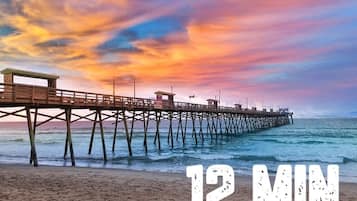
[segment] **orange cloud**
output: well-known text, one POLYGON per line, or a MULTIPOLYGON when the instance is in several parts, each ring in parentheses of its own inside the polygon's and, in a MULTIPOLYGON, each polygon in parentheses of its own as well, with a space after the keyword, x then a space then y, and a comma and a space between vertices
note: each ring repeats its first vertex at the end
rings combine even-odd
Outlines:
POLYGON ((83 78, 106 88, 109 92, 110 80, 116 77, 134 76, 141 84, 143 90, 173 85, 177 86, 177 90, 202 88, 202 93, 208 96, 212 95, 212 88, 234 88, 239 89, 244 96, 255 96, 253 88, 255 80, 270 74, 275 74, 282 70, 278 67, 272 68, 268 66, 280 63, 287 63, 302 60, 315 54, 321 50, 312 50, 293 44, 302 36, 308 36, 321 27, 330 26, 332 22, 319 19, 305 19, 301 12, 307 13, 312 12, 316 9, 327 8, 331 5, 331 1, 310 1, 304 0, 268 1, 259 0, 251 1, 184 1, 165 3, 153 1, 104 0, 76 1, 72 0, 54 1, 43 1, 31 0, 27 1, 15 1, 9 6, 14 10, 6 14, 1 18, 0 24, 9 24, 17 29, 19 33, 0 38, 0 45, 3 51, 2 56, 11 56, 14 60, 5 64, 16 64, 25 58, 37 61, 57 69, 76 70, 83 78), (132 45, 140 51, 132 52, 111 52, 109 56, 113 62, 103 62, 103 55, 97 51, 97 47, 114 37, 119 31, 159 17, 168 15, 187 15, 188 20, 183 22, 184 30, 167 34, 161 38, 148 38, 131 41, 132 45))

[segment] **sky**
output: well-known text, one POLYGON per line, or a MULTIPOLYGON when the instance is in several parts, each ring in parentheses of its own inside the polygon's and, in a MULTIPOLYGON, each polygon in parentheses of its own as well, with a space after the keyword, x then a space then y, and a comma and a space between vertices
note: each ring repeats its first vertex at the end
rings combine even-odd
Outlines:
POLYGON ((286 0, 282 1, 250 0, 183 0, 179 1, 159 0, 88 0, 84 1, 68 0, 55 1, 39 0, 0 0, 0 69, 9 67, 59 75, 58 88, 105 93, 112 93, 112 79, 116 80, 116 93, 120 95, 133 96, 133 79, 136 80, 136 96, 152 98, 155 90, 173 90, 176 94, 176 100, 204 103, 207 98, 218 97, 220 90, 222 103, 229 106, 240 102, 243 106, 272 107, 289 107, 297 117, 344 117, 357 116, 357 1, 345 0, 286 0), (194 99, 189 99, 189 95, 195 95, 194 99))

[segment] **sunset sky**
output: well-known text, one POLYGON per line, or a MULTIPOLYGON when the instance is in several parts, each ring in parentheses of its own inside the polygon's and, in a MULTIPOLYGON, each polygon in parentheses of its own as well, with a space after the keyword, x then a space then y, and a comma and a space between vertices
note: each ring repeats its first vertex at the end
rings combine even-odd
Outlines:
POLYGON ((60 75, 59 88, 72 89, 104 93, 112 93, 112 80, 117 79, 117 95, 132 95, 132 79, 136 79, 137 97, 153 97, 153 92, 160 89, 170 91, 170 85, 177 94, 177 100, 189 101, 188 95, 195 95, 193 102, 202 102, 219 94, 220 88, 222 93, 222 103, 226 105, 241 103, 246 106, 247 97, 250 106, 289 107, 299 117, 357 116, 357 1, 345 0, 285 0, 281 1, 253 0, 182 0, 178 1, 158 0, 88 0, 84 1, 68 0, 0 0, 0 69, 7 67, 24 69, 60 75))

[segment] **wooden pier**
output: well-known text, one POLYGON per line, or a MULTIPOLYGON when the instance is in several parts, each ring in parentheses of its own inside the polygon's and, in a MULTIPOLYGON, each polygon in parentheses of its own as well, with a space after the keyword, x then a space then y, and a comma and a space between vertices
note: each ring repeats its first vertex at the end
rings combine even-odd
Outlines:
POLYGON ((103 121, 114 120, 113 140, 111 149, 114 153, 118 133, 119 123, 123 123, 129 157, 133 155, 131 144, 135 122, 142 121, 143 145, 145 152, 147 152, 149 143, 147 138, 149 123, 153 122, 156 130, 153 144, 161 151, 162 138, 164 135, 170 147, 174 147, 180 137, 180 143, 185 143, 188 137, 192 137, 195 144, 201 143, 207 140, 215 141, 224 136, 233 136, 245 133, 286 125, 293 122, 292 113, 285 109, 274 111, 272 109, 259 111, 255 108, 247 109, 238 104, 233 107, 218 106, 217 100, 209 99, 207 105, 173 101, 175 94, 161 91, 156 92, 156 99, 137 98, 59 89, 55 86, 58 76, 12 69, 6 69, 2 71, 4 75, 4 83, 0 83, 0 108, 17 108, 11 112, 0 110, 0 119, 11 115, 27 119, 31 151, 30 158, 30 163, 37 167, 38 163, 35 142, 36 128, 52 120, 65 121, 67 130, 64 145, 64 159, 69 153, 73 167, 75 164, 75 154, 72 141, 71 124, 75 122, 85 120, 93 123, 89 146, 88 155, 92 152, 96 127, 99 125, 104 162, 108 160, 104 132, 103 121), (18 76, 45 79, 48 83, 47 87, 19 84, 14 84, 14 76, 18 76), (62 110, 57 115, 49 115, 39 111, 54 108, 62 110), (168 121, 168 128, 164 133, 161 126, 163 121, 168 121), (46 117, 44 121, 38 123, 38 116, 46 117), (189 136, 185 135, 192 129, 189 136), (81 111, 79 115, 76 111, 81 111))

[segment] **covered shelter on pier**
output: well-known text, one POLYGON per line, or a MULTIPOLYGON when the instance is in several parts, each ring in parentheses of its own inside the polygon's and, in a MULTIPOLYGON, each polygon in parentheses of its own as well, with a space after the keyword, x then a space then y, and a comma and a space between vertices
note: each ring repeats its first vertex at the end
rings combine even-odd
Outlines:
MULTIPOLYGON (((59 79, 59 76, 50 74, 41 73, 29 71, 22 70, 10 68, 5 68, 7 69, 3 69, 0 73, 4 75, 4 84, 15 84, 14 81, 14 76, 26 77, 30 78, 34 78, 47 80, 47 86, 51 88, 56 88, 57 86, 57 79, 59 79)), ((28 83, 31 84, 33 83, 28 83)))
POLYGON ((60 76, 48 74, 29 71, 17 69, 9 68, 4 68, 0 73, 3 74, 3 92, 4 96, 16 96, 17 98, 26 97, 31 97, 39 99, 43 99, 47 98, 49 93, 53 92, 54 94, 57 86, 57 80, 60 76), (32 83, 24 84, 15 83, 15 76, 27 78, 41 79, 47 81, 47 86, 37 86, 32 83))
POLYGON ((154 103, 154 107, 157 108, 173 108, 174 106, 174 97, 176 94, 170 92, 160 91, 155 91, 156 99, 154 103))
POLYGON ((238 110, 242 110, 242 105, 240 104, 235 104, 235 108, 238 110))
POLYGON ((208 104, 208 108, 215 109, 219 108, 218 107, 218 100, 214 99, 207 99, 208 104))

